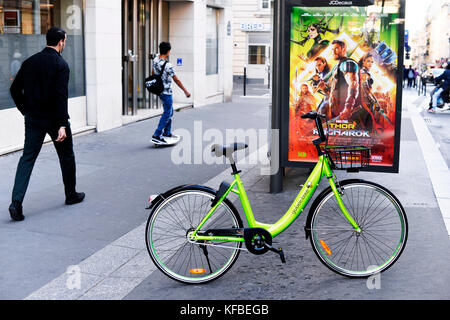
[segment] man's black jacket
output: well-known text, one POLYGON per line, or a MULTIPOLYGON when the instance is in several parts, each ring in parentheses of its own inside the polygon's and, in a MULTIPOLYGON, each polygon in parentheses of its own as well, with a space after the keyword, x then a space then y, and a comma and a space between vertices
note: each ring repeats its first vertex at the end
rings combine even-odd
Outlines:
POLYGON ((25 115, 40 119, 50 119, 55 121, 58 126, 66 126, 69 118, 68 111, 68 86, 70 70, 68 65, 56 50, 48 47, 42 51, 32 56, 24 61, 12 84, 10 89, 12 98, 20 112, 25 115))

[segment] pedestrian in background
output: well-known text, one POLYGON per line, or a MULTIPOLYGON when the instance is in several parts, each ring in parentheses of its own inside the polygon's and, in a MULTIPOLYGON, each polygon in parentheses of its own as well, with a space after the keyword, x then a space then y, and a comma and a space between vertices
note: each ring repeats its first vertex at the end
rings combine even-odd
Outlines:
POLYGON ((153 74, 157 74, 161 75, 162 81, 164 86, 164 90, 160 96, 160 98, 163 104, 163 113, 161 117, 157 128, 152 137, 152 142, 158 144, 167 144, 167 138, 179 138, 172 134, 173 101, 172 79, 180 88, 189 99, 191 94, 187 91, 175 73, 173 66, 168 60, 171 52, 171 45, 167 42, 161 42, 159 46, 160 54, 153 62, 153 74))
POLYGON ((417 78, 419 73, 418 72, 417 68, 414 68, 414 77, 413 84, 414 88, 417 88, 417 78))
POLYGON ((9 208, 11 218, 16 221, 24 220, 22 205, 34 165, 42 146, 47 132, 51 138, 58 155, 65 189, 66 204, 71 205, 84 201, 85 193, 76 193, 76 168, 71 129, 70 128, 68 109, 68 86, 70 69, 68 65, 61 55, 65 47, 67 37, 65 31, 59 28, 54 27, 49 29, 46 36, 47 44, 46 48, 24 61, 11 86, 11 95, 18 109, 25 116, 25 140, 23 152, 17 168, 12 196, 12 202, 9 208))
POLYGON ((412 66, 411 65, 407 71, 407 77, 408 83, 407 87, 410 88, 412 87, 413 83, 414 76, 415 74, 413 68, 412 70, 412 66))
POLYGON ((403 67, 403 89, 405 86, 406 83, 407 85, 407 78, 408 80, 407 71, 408 70, 404 65, 403 67))

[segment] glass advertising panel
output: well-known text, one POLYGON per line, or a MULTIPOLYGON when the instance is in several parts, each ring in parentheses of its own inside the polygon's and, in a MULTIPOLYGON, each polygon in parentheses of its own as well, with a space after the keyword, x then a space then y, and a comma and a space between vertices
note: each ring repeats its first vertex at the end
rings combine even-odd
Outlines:
POLYGON ((286 8, 290 16, 289 43, 289 102, 284 112, 288 120, 287 145, 287 163, 307 164, 317 161, 317 152, 312 142, 319 137, 313 121, 301 119, 301 115, 314 110, 327 116, 327 121, 324 126, 329 138, 329 146, 366 146, 372 148, 371 167, 375 171, 398 172, 398 163, 400 136, 401 104, 401 77, 403 50, 400 36, 403 32, 402 6, 400 1, 374 1, 370 4, 358 5, 357 1, 346 1, 347 5, 328 6, 331 2, 326 2, 326 6, 317 6, 318 1, 291 1, 291 5, 286 8))

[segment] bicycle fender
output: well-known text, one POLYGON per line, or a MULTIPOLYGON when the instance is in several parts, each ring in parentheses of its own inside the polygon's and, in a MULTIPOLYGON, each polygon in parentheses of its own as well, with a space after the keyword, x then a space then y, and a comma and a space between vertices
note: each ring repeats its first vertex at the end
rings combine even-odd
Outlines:
POLYGON ((228 182, 224 181, 225 182, 222 182, 220 186, 218 191, 216 192, 216 196, 214 200, 211 205, 211 207, 214 207, 222 197, 228 190, 230 188, 230 184, 228 182))
POLYGON ((151 201, 149 206, 145 209, 147 210, 151 210, 166 198, 172 194, 178 191, 183 189, 185 187, 190 185, 182 185, 177 187, 176 187, 169 190, 163 193, 159 194, 156 198, 151 201))
MULTIPOLYGON (((329 188, 324 189, 316 198, 311 206, 307 217, 306 224, 304 229, 305 231, 305 236, 308 240, 311 235, 311 227, 312 217, 314 212, 321 202, 326 196, 328 193, 332 192, 332 191, 331 187, 327 187, 329 188)), ((348 184, 366 182, 365 180, 357 179, 350 179, 352 180, 347 180, 339 182, 341 186, 344 186, 348 184)))

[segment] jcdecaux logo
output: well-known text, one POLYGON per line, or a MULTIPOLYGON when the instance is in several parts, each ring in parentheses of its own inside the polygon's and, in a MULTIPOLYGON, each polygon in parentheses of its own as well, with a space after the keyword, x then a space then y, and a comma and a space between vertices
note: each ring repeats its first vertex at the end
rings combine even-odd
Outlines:
POLYGON ((342 5, 353 5, 353 1, 342 1, 334 0, 329 2, 329 5, 333 5, 337 6, 342 5))

